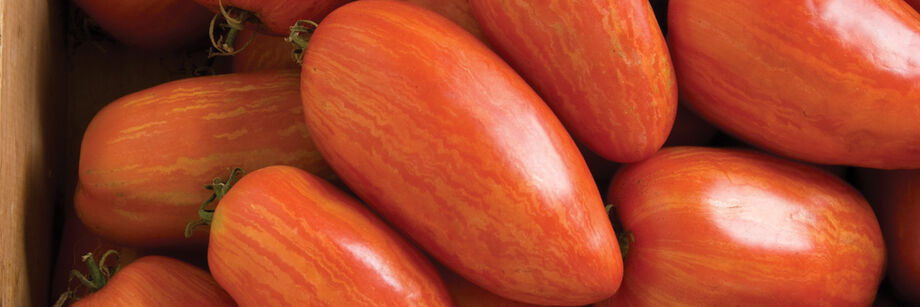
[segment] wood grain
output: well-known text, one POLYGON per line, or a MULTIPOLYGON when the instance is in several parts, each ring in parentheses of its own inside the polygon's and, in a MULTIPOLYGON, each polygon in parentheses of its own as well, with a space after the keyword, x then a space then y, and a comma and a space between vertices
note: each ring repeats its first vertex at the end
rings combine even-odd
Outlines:
POLYGON ((0 2, 0 102, 0 286, 0 306, 39 306, 47 304, 47 288, 51 256, 51 220, 53 212, 54 191, 58 191, 59 173, 54 171, 56 162, 60 160, 58 145, 61 138, 55 134, 59 130, 57 117, 62 106, 60 69, 64 58, 58 54, 62 42, 59 5, 54 1, 7 0, 0 2))

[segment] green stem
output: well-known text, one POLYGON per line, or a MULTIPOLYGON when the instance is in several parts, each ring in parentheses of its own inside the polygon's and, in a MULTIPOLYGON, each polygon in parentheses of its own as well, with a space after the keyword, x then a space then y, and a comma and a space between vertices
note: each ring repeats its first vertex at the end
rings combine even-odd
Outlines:
POLYGON ((248 41, 241 48, 236 49, 234 45, 240 31, 244 29, 246 23, 255 20, 255 16, 252 12, 232 7, 226 8, 222 5, 222 1, 218 1, 219 5, 219 12, 212 18, 209 29, 209 37, 214 48, 218 52, 212 52, 210 56, 229 55, 233 55, 239 53, 247 47, 254 41, 255 33, 251 35, 248 41), (220 16, 224 20, 219 27, 228 29, 225 36, 220 36, 215 39, 215 23, 220 16))
POLYGON ((295 47, 292 51, 292 57, 297 64, 302 64, 306 48, 313 33, 318 26, 318 24, 309 20, 298 20, 295 25, 290 27, 291 32, 286 41, 290 42, 295 47))
POLYGON ((246 172, 241 168, 235 168, 230 171, 228 178, 225 183, 220 177, 215 178, 212 183, 205 186, 205 189, 215 191, 201 205, 198 212, 200 219, 189 222, 185 230, 185 238, 191 238, 195 229, 202 226, 209 226, 213 219, 215 209, 211 208, 212 203, 216 204, 228 193, 230 189, 241 177, 246 172))

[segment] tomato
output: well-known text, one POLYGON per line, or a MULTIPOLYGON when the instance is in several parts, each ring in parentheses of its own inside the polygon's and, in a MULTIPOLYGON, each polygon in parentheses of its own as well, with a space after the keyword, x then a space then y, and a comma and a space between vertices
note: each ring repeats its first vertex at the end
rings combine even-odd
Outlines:
POLYGON ((920 228, 916 225, 920 216, 920 170, 898 171, 885 171, 862 169, 859 174, 866 196, 878 213, 888 252, 888 277, 900 296, 905 298, 914 303, 920 303, 920 228))
POLYGON ((665 142, 674 121, 677 104, 677 92, 674 73, 666 44, 647 0, 526 1, 525 1, 471 0, 473 11, 489 40, 503 57, 532 84, 576 138, 602 157, 615 162, 633 162, 643 160, 657 151, 665 142))
POLYGON ((298 20, 304 19, 318 22, 331 11, 352 0, 193 0, 214 12, 218 12, 222 4, 225 10, 233 7, 253 13, 256 18, 256 22, 260 23, 260 30, 268 34, 288 37, 291 28, 298 20))
POLYGON ((123 97, 105 107, 95 116, 84 134, 79 161, 79 184, 73 200, 77 214, 87 226, 102 237, 124 245, 145 246, 205 245, 207 236, 201 234, 194 240, 185 240, 184 230, 187 223, 198 218, 197 209, 209 194, 201 186, 232 167, 237 166, 254 169, 274 164, 294 165, 332 179, 334 175, 313 144, 304 123, 296 71, 225 75, 193 78, 167 83, 123 97))
POLYGON ((729 0, 714 2, 686 0, 671 0, 669 10, 669 36, 680 88, 690 107, 719 128, 754 145, 785 156, 816 163, 885 168, 920 168, 920 110, 917 106, 920 96, 920 19, 901 1, 875 0, 793 0, 771 1, 729 0))
POLYGON ((487 42, 480 26, 472 15, 472 10, 468 0, 402 0, 429 9, 451 20, 469 32, 482 41, 487 42))
POLYGON ((282 38, 260 34, 250 30, 243 30, 239 35, 240 39, 236 39, 236 48, 242 50, 232 57, 231 70, 236 73, 252 72, 256 71, 286 69, 299 69, 300 67, 292 57, 293 45, 282 38), (256 36, 246 48, 242 48, 252 34, 256 36))
POLYGON ((145 49, 164 50, 185 47, 207 35, 207 26, 211 16, 207 9, 188 0, 122 0, 118 1, 100 0, 72 0, 84 11, 102 28, 118 40, 126 44, 145 49))
POLYGON ((616 213, 628 234, 623 284, 616 295, 599 306, 672 306, 676 305, 723 306, 790 306, 794 305, 867 306, 872 303, 883 273, 885 252, 883 239, 874 213, 860 193, 837 177, 815 168, 750 151, 689 147, 675 147, 663 150, 648 160, 621 168, 609 187, 608 202, 616 206, 616 213))
POLYGON ((364 201, 441 263, 482 288, 510 299, 537 304, 589 304, 615 293, 621 278, 621 266, 614 234, 604 213, 599 192, 578 149, 557 118, 520 76, 482 43, 449 20, 430 11, 403 2, 366 0, 349 3, 330 14, 312 35, 304 59, 301 90, 308 126, 321 152, 339 176, 364 201))
POLYGON ((217 284, 212 276, 203 270, 181 261, 166 257, 158 256, 147 256, 138 259, 119 270, 112 276, 98 292, 77 301, 71 305, 75 307, 84 306, 237 306, 226 292, 217 284))
POLYGON ((393 230, 356 200, 319 178, 296 168, 285 166, 273 166, 257 170, 243 177, 220 201, 214 213, 208 250, 208 261, 212 274, 241 306, 449 306, 450 298, 431 263, 393 230))

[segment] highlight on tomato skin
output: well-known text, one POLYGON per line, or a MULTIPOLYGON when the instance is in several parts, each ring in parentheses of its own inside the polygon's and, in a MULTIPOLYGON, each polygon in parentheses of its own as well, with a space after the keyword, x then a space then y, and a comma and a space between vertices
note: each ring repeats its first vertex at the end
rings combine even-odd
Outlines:
POLYGON ((876 0, 793 0, 773 1, 729 0, 713 2, 688 0, 670 0, 668 14, 670 31, 668 36, 681 94, 692 109, 722 130, 762 149, 795 159, 814 163, 890 169, 920 169, 920 110, 915 106, 920 98, 920 43, 920 16, 902 1, 876 0))
POLYGON ((295 71, 271 71, 245 74, 232 74, 184 79, 163 84, 122 97, 103 108, 93 119, 85 131, 80 150, 78 188, 74 197, 74 208, 82 222, 101 237, 123 245, 138 247, 196 247, 203 251, 207 238, 205 231, 190 239, 185 239, 184 232, 187 223, 198 218, 197 209, 209 193, 202 187, 234 165, 252 169, 277 164, 288 164, 308 170, 329 179, 336 178, 314 145, 303 121, 303 111, 299 96, 299 74, 295 71))
POLYGON ((73 307, 88 306, 198 306, 204 307, 237 306, 230 296, 221 288, 210 274, 203 270, 181 261, 166 257, 158 256, 146 256, 138 259, 114 273, 102 289, 73 303, 73 307))
POLYGON ((751 151, 694 147, 665 148, 650 159, 622 167, 609 186, 608 203, 615 205, 615 215, 621 222, 627 242, 623 284, 613 297, 597 306, 630 306, 719 305, 744 306, 761 305, 784 306, 799 305, 866 306, 872 303, 883 275, 886 252, 878 220, 863 196, 840 178, 813 167, 751 151))
POLYGON ((311 36, 302 71, 302 95, 308 127, 323 155, 344 182, 375 211, 440 262, 476 285, 506 298, 533 304, 556 305, 589 304, 613 295, 620 282, 622 265, 612 228, 604 212, 600 195, 584 160, 568 132, 533 89, 495 53, 450 20, 428 10, 397 1, 368 0, 349 3, 328 15, 311 36))
POLYGON ((177 49, 189 46, 195 42, 206 37, 207 33, 207 26, 211 16, 207 9, 191 1, 185 0, 121 0, 117 1, 101 0, 73 0, 73 2, 85 12, 104 30, 118 40, 126 44, 144 49, 160 51, 177 49))
POLYGON ((271 166, 248 173, 230 188, 217 205, 211 225, 208 259, 210 269, 215 278, 241 306, 451 306, 450 297, 431 263, 417 250, 357 200, 345 194, 327 182, 302 170, 287 166, 271 166))
POLYGON ((674 71, 666 43, 648 0, 520 1, 471 0, 473 13, 495 50, 529 82, 551 108, 575 138, 599 155, 614 162, 625 163, 640 161, 650 156, 662 147, 674 122, 678 96, 674 71))
POLYGON ((877 212, 884 236, 888 252, 887 271, 888 279, 896 291, 898 296, 910 303, 916 304, 920 303, 920 229, 917 225, 920 216, 920 170, 911 170, 889 171, 865 169, 859 169, 858 174, 860 185, 870 203, 877 212))

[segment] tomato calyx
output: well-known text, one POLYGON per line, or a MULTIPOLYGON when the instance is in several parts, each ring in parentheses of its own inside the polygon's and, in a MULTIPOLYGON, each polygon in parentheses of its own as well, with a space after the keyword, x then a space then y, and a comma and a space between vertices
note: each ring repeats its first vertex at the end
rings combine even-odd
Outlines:
POLYGON ((199 220, 189 222, 185 230, 185 237, 190 239, 195 229, 201 226, 210 226, 213 217, 215 209, 210 206, 213 202, 216 205, 231 188, 246 172, 241 168, 238 167, 231 170, 226 182, 219 177, 215 178, 211 184, 205 185, 205 189, 213 191, 213 192, 209 198, 203 202, 199 209, 199 220))
MULTIPOLYGON (((102 256, 98 262, 96 262, 92 252, 86 254, 80 259, 87 265, 89 278, 76 269, 71 271, 69 282, 76 278, 81 284, 89 289, 91 294, 100 290, 104 287, 114 274, 120 270, 120 261, 117 260, 114 267, 105 265, 107 260, 111 256, 119 257, 117 250, 108 250, 102 256)), ((53 306, 63 306, 69 299, 80 299, 75 296, 76 290, 69 289, 61 295, 53 306)))
POLYGON ((219 11, 212 19, 209 28, 209 37, 214 49, 210 52, 209 57, 220 56, 229 56, 237 54, 253 43, 256 33, 252 34, 247 42, 243 46, 238 49, 233 46, 240 31, 244 30, 246 22, 258 22, 257 18, 254 13, 234 7, 225 8, 220 0, 218 1, 219 11), (215 38, 215 24, 220 17, 224 20, 217 26, 226 30, 226 35, 220 35, 215 38))
POLYGON ((318 23, 308 20, 298 20, 295 25, 290 27, 291 33, 285 40, 295 46, 292 52, 292 57, 297 64, 302 64, 305 51, 311 36, 318 26, 318 23))
POLYGON ((616 235, 622 257, 624 262, 626 261, 632 243, 635 242, 635 235, 631 231, 625 230, 616 212, 616 207, 612 204, 606 204, 605 209, 613 227, 616 235))

